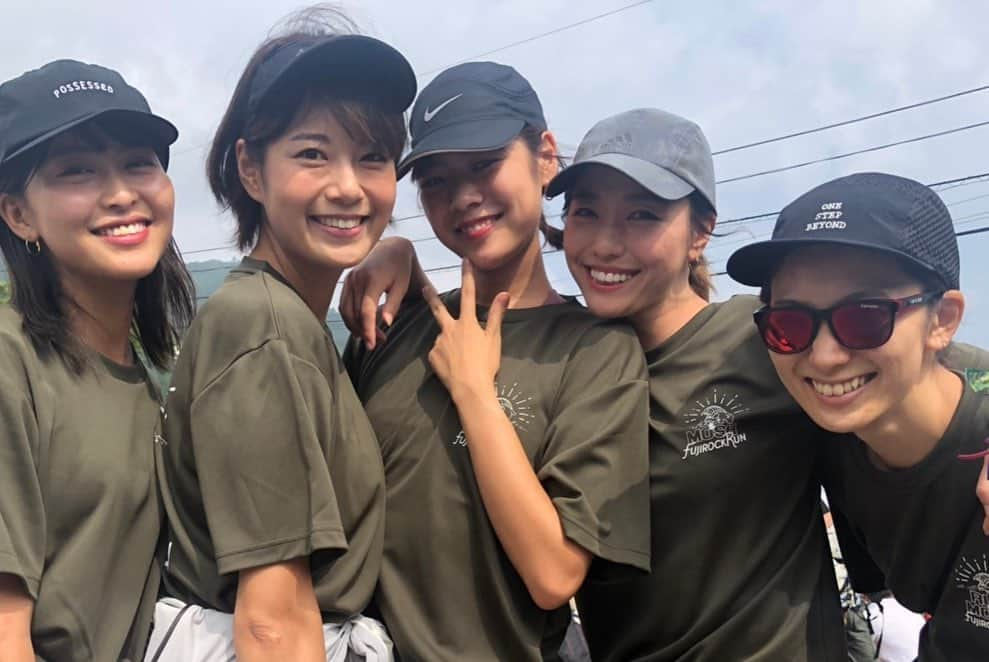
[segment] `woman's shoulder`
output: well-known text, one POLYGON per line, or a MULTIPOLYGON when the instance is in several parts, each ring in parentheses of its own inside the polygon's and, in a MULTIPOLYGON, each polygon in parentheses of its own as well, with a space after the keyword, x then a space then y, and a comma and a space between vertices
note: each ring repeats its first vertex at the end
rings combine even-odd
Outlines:
POLYGON ((0 304, 0 336, 6 337, 12 335, 22 335, 22 323, 23 319, 20 313, 10 303, 0 304))
POLYGON ((37 357, 37 352, 34 348, 24 328, 22 315, 9 303, 0 305, 0 351, 7 360, 15 356, 21 356, 22 360, 37 357))
POLYGON ((322 328, 319 321, 301 298, 288 286, 269 274, 260 271, 251 273, 232 273, 219 289, 205 302, 198 312, 194 325, 202 332, 224 335, 234 335, 248 343, 293 336, 303 333, 322 334, 322 328))
POLYGON ((953 342, 942 352, 941 359, 945 365, 951 369, 965 371, 969 373, 980 373, 985 374, 989 373, 989 352, 979 347, 961 342, 953 342))

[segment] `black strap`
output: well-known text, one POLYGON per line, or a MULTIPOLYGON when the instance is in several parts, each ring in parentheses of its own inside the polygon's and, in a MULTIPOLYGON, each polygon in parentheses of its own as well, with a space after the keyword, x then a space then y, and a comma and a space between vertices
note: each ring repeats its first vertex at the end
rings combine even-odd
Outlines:
POLYGON ((150 662, 158 662, 167 644, 174 632, 181 619, 186 612, 192 605, 187 604, 181 608, 171 623, 162 640, 150 660, 150 662))

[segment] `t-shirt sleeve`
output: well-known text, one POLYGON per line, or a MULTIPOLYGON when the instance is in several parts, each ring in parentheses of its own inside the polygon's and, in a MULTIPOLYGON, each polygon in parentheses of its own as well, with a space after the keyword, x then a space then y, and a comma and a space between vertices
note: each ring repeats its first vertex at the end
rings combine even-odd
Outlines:
POLYGON ((598 324, 586 332, 568 361, 551 415, 544 452, 537 460, 537 475, 558 511, 567 537, 599 558, 648 571, 650 567, 649 463, 648 456, 648 390, 644 355, 634 335, 624 326, 598 324))
POLYGON ((190 429, 203 503, 220 574, 228 573, 309 555, 314 567, 331 561, 347 547, 334 487, 326 464, 324 448, 335 441, 331 437, 333 393, 320 369, 292 354, 282 340, 273 340, 243 355, 193 399, 190 414, 190 429))
POLYGON ((33 404, 34 395, 23 362, 12 348, 3 345, 4 339, 0 338, 0 572, 16 576, 21 579, 32 598, 37 599, 45 556, 46 532, 46 517, 36 460, 40 435, 33 404))

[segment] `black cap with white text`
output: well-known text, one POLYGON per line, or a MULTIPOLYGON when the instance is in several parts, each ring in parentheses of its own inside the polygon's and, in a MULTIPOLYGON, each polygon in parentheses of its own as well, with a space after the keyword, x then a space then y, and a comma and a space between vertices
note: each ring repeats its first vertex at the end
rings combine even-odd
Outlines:
POLYGON ((178 131, 170 122, 152 113, 144 96, 135 88, 129 85, 117 71, 97 65, 65 59, 51 62, 37 69, 26 72, 0 85, 0 166, 33 148, 81 124, 98 117, 108 116, 116 123, 130 126, 148 136, 165 169, 168 163, 168 147, 178 138, 178 131))
POLYGON ((771 239, 742 247, 728 259, 727 273, 739 283, 755 286, 767 286, 786 254, 796 248, 818 244, 863 247, 899 257, 915 268, 940 280, 947 289, 958 289, 960 267, 957 241, 950 213, 937 193, 927 186, 910 179, 883 173, 858 173, 833 180, 814 188, 786 206, 779 215, 771 239))

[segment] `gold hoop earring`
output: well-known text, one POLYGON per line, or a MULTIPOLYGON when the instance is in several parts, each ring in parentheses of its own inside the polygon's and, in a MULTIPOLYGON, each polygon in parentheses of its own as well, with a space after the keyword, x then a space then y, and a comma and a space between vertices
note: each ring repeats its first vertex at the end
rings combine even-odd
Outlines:
POLYGON ((40 241, 36 240, 31 242, 25 239, 24 242, 27 251, 29 255, 39 255, 42 251, 40 241))

